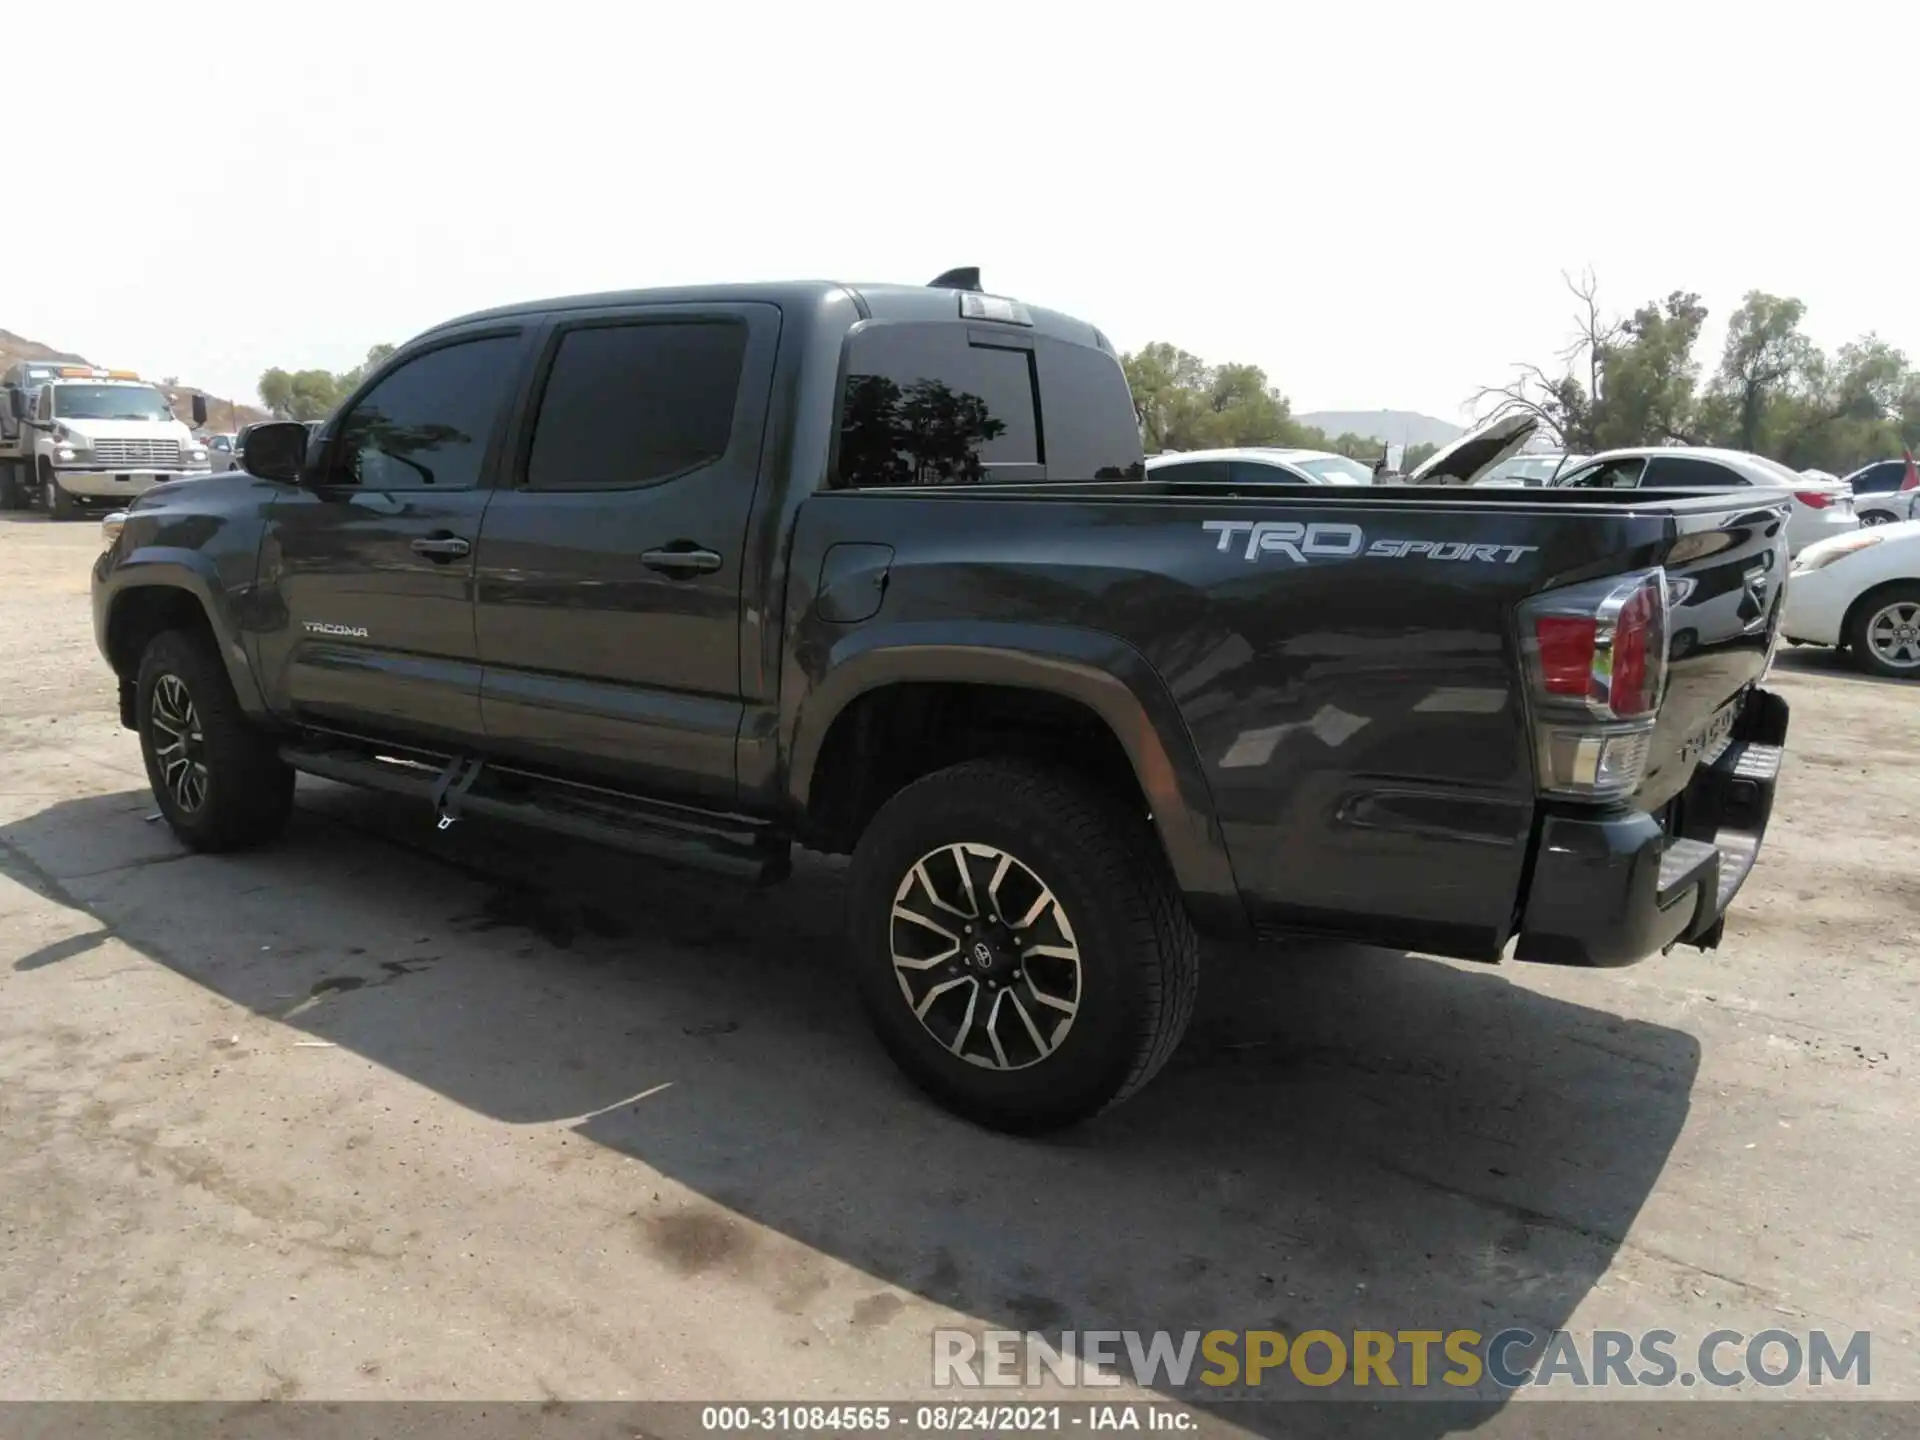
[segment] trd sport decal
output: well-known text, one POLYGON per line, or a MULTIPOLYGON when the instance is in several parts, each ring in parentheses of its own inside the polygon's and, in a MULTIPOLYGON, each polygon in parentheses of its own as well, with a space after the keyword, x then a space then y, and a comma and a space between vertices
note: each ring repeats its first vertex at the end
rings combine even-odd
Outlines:
POLYGON ((1217 521, 1202 521, 1202 529, 1218 536, 1216 551, 1229 554, 1245 536, 1244 559, 1251 562, 1266 554, 1279 554, 1300 565, 1319 559, 1342 559, 1365 555, 1370 558, 1412 558, 1494 564, 1512 564, 1539 547, 1409 539, 1375 539, 1369 544, 1361 527, 1343 523, 1217 521))

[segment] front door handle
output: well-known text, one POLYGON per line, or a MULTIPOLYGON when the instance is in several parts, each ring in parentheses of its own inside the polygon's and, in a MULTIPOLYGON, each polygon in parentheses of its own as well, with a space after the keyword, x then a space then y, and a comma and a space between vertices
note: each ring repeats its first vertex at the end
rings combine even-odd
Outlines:
POLYGON ((411 543, 411 549, 415 553, 436 561, 444 561, 467 556, 470 551, 469 541, 458 537, 445 536, 415 539, 411 543))
POLYGON ((707 549, 649 549, 641 554, 642 562, 649 567, 672 575, 684 576, 717 572, 724 563, 721 555, 707 549))

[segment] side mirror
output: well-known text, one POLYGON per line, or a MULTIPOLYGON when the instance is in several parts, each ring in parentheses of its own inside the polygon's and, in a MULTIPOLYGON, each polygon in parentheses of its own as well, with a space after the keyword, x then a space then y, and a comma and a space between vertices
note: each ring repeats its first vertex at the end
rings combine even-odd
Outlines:
POLYGON ((22 390, 16 386, 8 386, 7 391, 9 413, 17 420, 25 418, 26 414, 25 396, 22 390))
POLYGON ((289 483, 298 483, 308 450, 308 432, 304 425, 291 421, 262 423, 251 426, 239 442, 240 467, 255 477, 289 483))
POLYGON ((191 398, 191 411, 193 418, 193 423, 196 428, 202 427, 207 423, 208 415, 208 408, 206 398, 203 394, 196 393, 191 398))

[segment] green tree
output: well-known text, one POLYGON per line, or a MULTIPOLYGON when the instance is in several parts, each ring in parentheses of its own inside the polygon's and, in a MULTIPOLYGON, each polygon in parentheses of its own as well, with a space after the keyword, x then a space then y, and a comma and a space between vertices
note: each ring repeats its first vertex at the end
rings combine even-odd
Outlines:
POLYGON ((324 419, 358 386, 368 373, 394 353, 395 347, 389 344, 378 344, 370 348, 361 364, 338 374, 319 369, 292 372, 276 367, 262 373, 257 388, 261 401, 275 418, 305 421, 324 419))
POLYGON ((1327 447, 1324 435, 1292 419, 1289 402, 1258 366, 1242 363, 1211 364, 1166 342, 1153 342, 1121 358, 1141 422, 1144 448, 1150 453, 1247 445, 1327 447))
POLYGON ((1662 302, 1641 305, 1600 344, 1598 368, 1603 380, 1598 393, 1589 397, 1590 442, 1596 449, 1659 442, 1693 443, 1699 369, 1691 354, 1708 314, 1697 293, 1675 291, 1662 302))
POLYGON ((1708 390, 1707 423, 1726 445, 1763 454, 1766 442, 1793 428, 1795 406, 1818 381, 1822 362, 1817 348, 1798 328, 1806 310, 1802 301, 1751 291, 1730 319, 1721 362, 1708 390))

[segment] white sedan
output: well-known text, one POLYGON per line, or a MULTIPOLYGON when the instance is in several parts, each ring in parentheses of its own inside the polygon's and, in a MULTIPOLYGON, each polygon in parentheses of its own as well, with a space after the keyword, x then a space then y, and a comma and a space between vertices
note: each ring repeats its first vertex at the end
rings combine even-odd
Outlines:
POLYGON ((1857 667, 1871 674, 1920 680, 1920 521, 1903 521, 1865 529, 1811 544, 1794 558, 1787 587, 1782 631, 1788 640, 1846 649, 1857 667))

